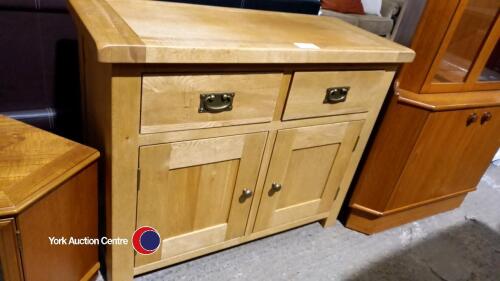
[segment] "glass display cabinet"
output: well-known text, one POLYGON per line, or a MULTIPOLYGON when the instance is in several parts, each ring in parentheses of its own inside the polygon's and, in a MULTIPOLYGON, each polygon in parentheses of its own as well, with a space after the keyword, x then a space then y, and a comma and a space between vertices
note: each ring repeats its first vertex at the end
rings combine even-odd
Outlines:
POLYGON ((349 205, 347 224, 349 228, 370 234, 425 217, 459 207, 468 193, 473 192, 500 145, 500 75, 498 38, 500 33, 499 16, 500 0, 428 0, 411 45, 417 54, 414 62, 404 65, 396 79, 393 97, 388 103, 371 146, 367 151, 366 161, 362 163, 349 205))
POLYGON ((499 87, 500 74, 499 70, 498 37, 500 30, 498 19, 498 8, 500 1, 496 0, 470 0, 459 3, 456 13, 451 22, 427 77, 421 93, 431 93, 465 91, 495 89, 499 87))

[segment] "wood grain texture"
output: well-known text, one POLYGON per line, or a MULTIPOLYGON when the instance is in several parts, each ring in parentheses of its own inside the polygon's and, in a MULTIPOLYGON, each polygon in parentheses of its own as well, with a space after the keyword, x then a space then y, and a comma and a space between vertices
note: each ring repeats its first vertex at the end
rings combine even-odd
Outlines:
POLYGON ((500 21, 497 14, 500 3, 495 0, 485 0, 479 1, 457 0, 449 1, 429 0, 426 7, 411 46, 417 53, 415 60, 411 63, 403 66, 399 76, 400 87, 411 92, 431 94, 497 90, 500 86, 499 81, 477 81, 485 64, 496 44, 500 33, 500 21))
POLYGON ((274 131, 284 129, 316 125, 347 122, 352 121, 364 120, 370 115, 367 113, 359 113, 355 114, 350 114, 324 117, 322 118, 313 118, 285 121, 287 122, 273 121, 269 123, 242 125, 236 126, 209 128, 202 129, 149 134, 141 134, 139 137, 139 141, 140 145, 149 145, 161 143, 176 142, 186 140, 209 138, 232 135, 243 134, 266 131, 274 131))
POLYGON ((378 217, 381 225, 387 221, 387 227, 381 226, 381 230, 397 225, 397 221, 408 222, 413 217, 419 217, 420 210, 426 210, 426 206, 435 205, 442 201, 461 196, 474 190, 494 154, 500 145, 498 118, 494 118, 482 124, 479 120, 467 126, 467 118, 474 112, 481 118, 487 111, 494 116, 500 115, 498 107, 431 112, 420 108, 398 103, 398 99, 395 95, 375 140, 358 180, 350 203, 351 213, 347 222, 352 228, 364 232, 366 227, 375 227, 379 223, 361 219, 359 217, 378 217), (392 143, 397 143, 399 152, 394 154, 392 143))
POLYGON ((499 2, 495 0, 473 1, 431 1, 427 5, 411 47, 418 53, 414 62, 403 67, 396 84, 396 96, 392 98, 363 167, 360 172, 350 203, 351 210, 347 223, 352 228, 363 232, 370 233, 389 228, 422 217, 422 213, 434 214, 459 205, 467 193, 473 191, 498 147, 498 129, 494 119, 483 123, 479 120, 487 111, 496 117, 500 99, 498 83, 478 83, 477 75, 482 69, 484 61, 498 41, 498 14, 494 26, 489 31, 484 28, 497 10, 499 2), (435 78, 444 58, 451 59, 447 54, 448 49, 471 60, 472 69, 466 80, 447 83, 441 83, 435 78), (466 121, 472 113, 478 114, 478 121, 467 126, 466 121), (470 53, 479 46, 483 49, 477 54, 470 53), (459 44, 449 45, 455 36, 459 44))
MULTIPOLYGON (((97 59, 97 51, 91 36, 77 20, 78 30, 82 33, 80 37, 84 58, 83 62, 80 66, 80 71, 83 75, 85 87, 83 95, 84 105, 84 138, 85 142, 99 149, 103 155, 100 160, 99 181, 100 191, 104 193, 105 217, 105 236, 110 237, 130 237, 135 229, 135 208, 130 206, 136 206, 136 179, 131 177, 135 177, 137 170, 138 153, 137 146, 133 146, 135 138, 131 131, 139 132, 140 94, 141 80, 138 73, 136 76, 137 88, 130 81, 134 81, 129 73, 123 73, 119 66, 99 63, 97 59), (113 167, 113 163, 124 170, 124 177, 113 167), (129 152, 123 152, 123 147, 128 145, 132 145, 133 149, 129 152), (129 78, 123 80, 117 79, 113 80, 113 76, 129 78), (124 99, 129 99, 125 106, 120 106, 124 99), (133 162, 132 172, 126 167, 133 162), (122 129, 120 120, 126 120, 122 129), (114 93, 117 97, 113 98, 113 90, 118 91, 114 93), (123 85, 123 90, 119 89, 118 85, 123 85), (117 106, 112 106, 112 99, 117 106), (135 109, 127 107, 136 105, 135 109), (131 94, 127 89, 133 92, 138 94, 131 94), (114 151, 115 147, 122 150, 114 151), (122 159, 117 155, 124 155, 122 159), (118 118, 113 123, 113 118, 118 118), (137 118, 133 119, 135 113, 137 118), (125 143, 120 144, 119 140, 125 143), (129 84, 124 83, 128 80, 129 84)), ((106 246, 105 262, 107 279, 129 280, 133 273, 133 250, 131 245, 106 246)))
POLYGON ((326 218, 330 213, 322 213, 316 215, 268 229, 255 233, 251 233, 245 236, 236 238, 216 244, 211 245, 197 250, 166 259, 144 265, 134 268, 134 274, 137 275, 142 274, 157 269, 201 256, 228 248, 251 241, 258 239, 290 229, 326 218))
POLYGON ((96 281, 99 273, 99 270, 101 266, 99 262, 96 262, 93 267, 90 268, 87 272, 80 280, 81 281, 96 281))
POLYGON ((16 219, 22 245, 22 257, 24 276, 26 280, 79 280, 91 270, 98 261, 98 245, 50 245, 48 237, 64 237, 68 238, 73 237, 78 239, 87 237, 91 239, 98 238, 97 229, 97 164, 93 164, 71 178, 45 197, 22 212, 16 219))
MULTIPOLYGON (((424 93, 437 92, 430 89, 439 84, 438 80, 448 80, 442 74, 453 77, 445 87, 440 87, 439 92, 446 92, 446 88, 455 88, 454 86, 460 87, 463 81, 459 81, 462 79, 463 71, 468 72, 467 66, 464 65, 464 68, 459 67, 455 69, 456 71, 440 71, 443 66, 443 59, 447 56, 448 48, 452 46, 450 44, 454 38, 456 33, 460 33, 461 29, 458 29, 467 7, 471 2, 468 0, 463 0, 458 3, 455 11, 453 12, 453 16, 447 28, 445 35, 441 41, 435 57, 432 62, 432 65, 428 72, 422 88, 420 91, 424 93)), ((458 65, 456 61, 447 65, 458 65)), ((470 22, 471 27, 474 22, 470 22)), ((481 34, 476 32, 477 35, 481 34)))
POLYGON ((367 112, 375 101, 379 99, 381 95, 385 95, 387 91, 386 88, 389 81, 385 75, 385 71, 344 71, 326 72, 298 72, 294 73, 293 79, 285 110, 283 116, 283 120, 287 120, 343 114, 367 112), (350 87, 346 101, 333 104, 324 103, 327 88, 333 87, 350 87))
POLYGON ((373 234, 379 232, 401 225, 427 217, 454 209, 459 207, 465 198, 465 195, 461 195, 441 201, 432 202, 432 203, 415 208, 381 217, 374 216, 358 210, 351 211, 347 220, 347 227, 366 234, 373 234))
POLYGON ((447 1, 435 0, 428 0, 419 23, 414 37, 412 41, 411 48, 417 52, 414 61, 403 66, 398 76, 401 88, 414 92, 420 92, 424 84, 424 82, 438 52, 442 41, 445 36, 449 26, 460 0, 451 0, 447 1))
POLYGON ((157 229, 165 243, 161 252, 146 256, 136 255, 136 267, 176 256, 208 246, 208 243, 218 243, 244 235, 247 220, 253 198, 241 198, 244 188, 254 192, 267 133, 256 133, 254 134, 233 136, 143 147, 140 153, 141 182, 139 188, 137 225, 148 225, 157 229), (183 159, 183 165, 177 165, 176 155, 180 155, 185 159, 193 159, 189 163, 183 159), (201 157, 190 152, 209 151, 201 157), (192 245, 188 247, 178 246, 188 244, 192 245))
POLYGON ((17 242, 15 221, 11 218, 0 220, 0 279, 8 281, 20 281, 24 280, 22 271, 21 260, 19 250, 19 246, 17 242))
POLYGON ((366 207, 381 212, 385 211, 386 205, 390 197, 400 175, 406 164, 408 158, 412 152, 413 148, 428 117, 429 112, 415 107, 399 104, 396 96, 392 97, 383 122, 378 131, 366 160, 363 164, 361 173, 357 181, 350 203, 366 207), (413 130, 406 130, 409 126, 413 130), (397 147, 397 153, 393 151, 397 147))
POLYGON ((278 131, 268 172, 254 228, 254 232, 292 222, 296 220, 322 213, 327 212, 333 203, 335 194, 338 189, 362 126, 362 122, 342 123, 283 130, 278 131), (278 183, 282 185, 281 191, 273 191, 271 187, 273 183, 278 183))
MULTIPOLYGON (((132 72, 127 68, 118 65, 102 64, 97 61, 97 52, 91 35, 81 26, 77 29, 84 32, 79 39, 83 40, 84 64, 80 66, 83 73, 85 88, 84 98, 85 142, 99 149, 103 154, 100 164, 99 179, 100 188, 104 193, 105 217, 106 236, 116 238, 131 237, 135 229, 136 208, 137 200, 137 167, 138 159, 137 138, 139 129, 141 78, 139 73, 132 72)), ((131 244, 109 246, 105 248, 106 254, 105 258, 107 279, 127 280, 132 278, 133 273, 134 255, 131 244)))
POLYGON ((99 157, 99 153, 95 150, 12 119, 0 115, 0 205, 0 217, 19 213, 32 203, 37 201, 44 195, 56 188, 61 183, 69 178, 83 168, 93 162, 99 157))
MULTIPOLYGON (((105 75, 104 79, 111 79, 111 88, 109 92, 100 93, 107 96, 109 102, 105 109, 110 123, 105 133, 105 142, 109 142, 109 146, 106 146, 106 171, 105 176, 107 224, 107 236, 115 238, 131 237, 136 228, 137 184, 138 184, 137 173, 139 154, 137 141, 138 137, 140 117, 140 99, 141 81, 140 77, 131 74, 126 67, 113 66, 111 77, 105 75)), ((133 273, 134 254, 131 242, 127 245, 118 245, 108 246, 106 259, 108 279, 115 280, 129 280, 133 273)))
POLYGON ((500 90, 485 91, 477 92, 441 93, 443 94, 419 94, 410 92, 405 90, 399 89, 398 92, 398 101, 410 105, 422 108, 431 111, 439 111, 454 110, 476 108, 498 106, 500 106, 500 90))
POLYGON ((371 209, 361 205, 354 204, 350 205, 351 208, 374 216, 381 217, 391 215, 402 212, 407 211, 419 207, 434 203, 440 201, 446 200, 456 196, 465 195, 470 192, 477 190, 474 186, 473 188, 463 189, 459 191, 451 193, 448 193, 444 195, 436 197, 432 197, 432 198, 406 205, 400 207, 387 210, 382 212, 371 209))
POLYGON ((163 240, 162 242, 161 259, 166 259, 188 253, 201 248, 221 243, 226 241, 227 223, 223 223, 217 225, 211 226, 180 235, 171 237, 163 240))
POLYGON ((212 127, 268 122, 272 120, 282 81, 282 74, 277 73, 273 74, 228 74, 168 76, 148 75, 143 76, 143 84, 141 108, 141 133, 150 133, 212 127), (234 93, 233 104, 231 111, 215 113, 206 112, 202 113, 198 112, 200 104, 200 94, 208 94, 211 93, 234 93))
POLYGON ((158 1, 70 0, 71 9, 79 27, 86 94, 85 105, 88 140, 103 150, 105 159, 102 183, 106 190, 108 237, 129 237, 137 225, 148 224, 159 229, 154 220, 168 228, 159 232, 168 245, 154 255, 134 258, 130 246, 109 247, 106 258, 109 280, 131 280, 132 275, 241 243, 316 220, 334 221, 398 63, 412 60, 414 53, 410 50, 335 19, 301 15, 168 3, 158 1), (293 75, 310 71, 338 72, 351 71, 382 73, 369 99, 370 103, 361 111, 334 112, 316 117, 281 122, 293 75), (277 216, 281 222, 264 230, 252 233, 261 200, 266 194, 266 174, 278 131, 308 126, 333 126, 335 130, 318 130, 313 134, 303 127, 306 136, 298 136, 295 145, 295 165, 315 159, 326 163, 319 178, 310 179, 317 188, 284 196, 277 216), (225 120, 196 120, 197 114, 185 114, 182 110, 196 108, 196 101, 185 94, 179 95, 179 103, 170 103, 172 93, 204 91, 208 88, 222 91, 235 86, 240 87, 245 82, 244 88, 267 92, 243 104, 251 112, 261 114, 257 119, 240 113, 225 120), (250 199, 239 201, 243 188, 250 188, 256 194, 250 199), (160 120, 148 128, 140 122, 160 118, 175 118, 170 123, 160 120), (320 49, 303 49, 293 43, 313 43, 320 49), (279 79, 253 79, 258 75, 279 75, 279 79), (347 122, 354 125, 343 130, 339 122, 347 122), (158 215, 158 207, 163 212, 179 216, 158 215), (186 106, 177 111, 171 107, 178 104, 186 106), (334 184, 324 189, 326 178, 334 184), (141 95, 150 95, 151 99, 141 101, 141 95), (147 80, 154 77, 158 79, 149 85, 147 80), (220 230, 224 228, 225 236, 221 240, 220 230), (330 143, 340 135, 339 143, 330 143), (191 90, 203 84, 208 87, 191 90), (195 248, 183 247, 187 243, 195 248), (232 79, 240 74, 242 79, 232 79), (163 92, 162 100, 156 99, 163 92))
POLYGON ((494 154, 500 146, 500 118, 500 108, 487 108, 483 110, 492 113, 495 118, 481 125, 479 121, 467 126, 467 120, 472 113, 477 113, 475 109, 441 112, 431 114, 427 120, 400 176, 386 208, 389 210, 472 188, 476 186, 494 154))
POLYGON ((79 20, 92 36, 96 44, 99 62, 113 63, 342 63, 398 63, 411 61, 415 54, 411 50, 334 18, 270 12, 151 1, 111 0, 70 0, 69 4, 75 18, 79 20), (313 43, 319 48, 307 49, 299 48, 294 43, 313 43))
POLYGON ((146 50, 143 46, 143 42, 121 17, 117 14, 107 1, 103 0, 92 0, 90 1, 72 1, 68 6, 69 10, 77 24, 80 32, 84 31, 89 34, 88 40, 92 41, 96 49, 96 56, 99 61, 110 60, 143 61, 146 57, 146 50), (134 45, 134 49, 129 47, 134 45))
POLYGON ((500 32, 499 28, 498 9, 500 9, 500 1, 494 0, 464 1, 460 1, 446 34, 441 44, 421 90, 422 93, 437 93, 482 90, 494 90, 500 88, 500 83, 493 81, 480 83, 478 80, 480 72, 483 68, 484 64, 497 42, 500 32))
MULTIPOLYGON (((337 221, 337 217, 343 204, 342 204, 346 196, 362 156, 369 139, 383 103, 385 99, 385 94, 380 96, 380 98, 372 103, 370 110, 367 114, 365 119, 355 148, 345 169, 343 177, 340 183, 340 187, 335 200, 331 208, 329 216, 324 220, 320 221, 324 227, 332 226, 337 221)), ((394 77, 395 72, 390 71, 386 71, 383 79, 388 81, 382 92, 387 92, 389 89, 391 84, 389 83, 394 77)))

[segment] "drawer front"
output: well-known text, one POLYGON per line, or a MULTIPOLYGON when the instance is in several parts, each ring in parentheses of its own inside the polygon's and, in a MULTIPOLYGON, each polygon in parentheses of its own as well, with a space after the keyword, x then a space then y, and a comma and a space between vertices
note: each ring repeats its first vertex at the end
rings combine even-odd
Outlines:
POLYGON ((295 72, 283 117, 283 120, 290 120, 304 118, 367 112, 374 103, 379 104, 377 101, 386 94, 393 77, 393 72, 379 71, 326 71, 322 72, 295 72), (347 93, 341 91, 345 88, 348 89, 347 93), (327 98, 327 92, 332 94, 327 98))
POLYGON ((147 75, 143 76, 141 115, 141 133, 150 133, 216 127, 245 124, 271 122, 274 113, 282 79, 282 73, 270 73, 266 74, 230 74, 169 76, 147 75), (200 96, 210 94, 215 94, 217 98, 214 104, 211 104, 200 96), (230 102, 226 99, 222 99, 223 94, 233 95, 230 102), (200 112, 200 104, 205 108, 204 112, 200 112))

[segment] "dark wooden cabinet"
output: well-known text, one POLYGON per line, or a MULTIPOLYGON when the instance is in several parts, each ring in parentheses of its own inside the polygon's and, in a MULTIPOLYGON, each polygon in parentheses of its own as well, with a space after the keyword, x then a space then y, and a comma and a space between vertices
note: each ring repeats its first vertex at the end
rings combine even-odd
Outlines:
POLYGON ((10 218, 6 219, 1 219, 0 222, 0 280, 13 281, 18 281, 22 280, 22 271, 20 257, 18 250, 19 246, 17 242, 15 224, 14 219, 10 218))
POLYGON ((97 239, 97 160, 99 153, 94 149, 81 145, 0 115, 0 281, 89 280, 96 274, 99 267, 97 247, 98 243, 83 245, 72 243, 71 239, 97 239), (67 244, 50 244, 51 237, 66 239, 67 244))
POLYGON ((473 191, 500 145, 500 91, 497 41, 500 33, 498 14, 500 4, 499 0, 455 1, 430 1, 427 4, 411 46, 417 53, 415 62, 404 65, 395 82, 395 94, 388 105, 355 185, 349 205, 347 227, 366 233, 372 233, 460 206, 467 193, 473 191))

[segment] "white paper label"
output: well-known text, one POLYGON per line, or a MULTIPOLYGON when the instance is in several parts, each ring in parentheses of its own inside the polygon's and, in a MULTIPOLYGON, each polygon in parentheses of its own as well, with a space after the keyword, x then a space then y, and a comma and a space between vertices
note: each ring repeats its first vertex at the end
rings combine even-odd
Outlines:
POLYGON ((302 49, 321 49, 318 46, 312 43, 294 43, 295 46, 302 49))

